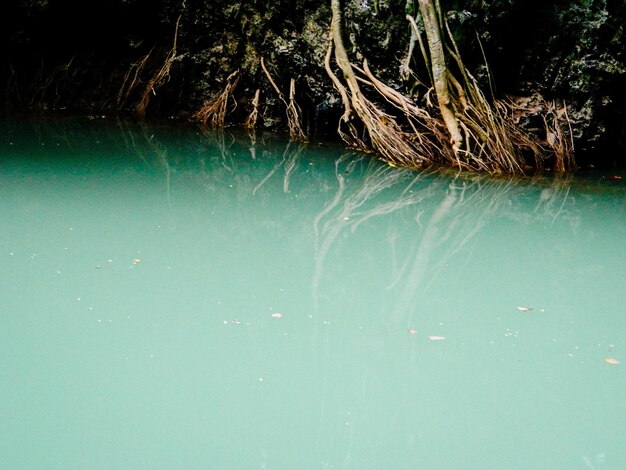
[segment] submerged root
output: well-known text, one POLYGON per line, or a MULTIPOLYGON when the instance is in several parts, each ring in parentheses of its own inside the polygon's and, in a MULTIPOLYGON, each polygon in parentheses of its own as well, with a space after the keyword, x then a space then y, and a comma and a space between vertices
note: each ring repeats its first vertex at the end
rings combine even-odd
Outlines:
POLYGON ((196 120, 205 125, 209 125, 213 128, 223 128, 228 110, 228 101, 237 85, 239 78, 239 70, 236 70, 227 77, 226 84, 219 96, 213 100, 207 100, 197 112, 193 115, 193 119, 196 120))

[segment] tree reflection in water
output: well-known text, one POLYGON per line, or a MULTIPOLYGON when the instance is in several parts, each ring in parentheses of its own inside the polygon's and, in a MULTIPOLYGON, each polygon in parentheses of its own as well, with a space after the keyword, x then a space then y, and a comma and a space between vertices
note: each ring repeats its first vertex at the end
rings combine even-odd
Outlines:
MULTIPOLYGON (((566 207, 570 189, 569 178, 524 180, 517 178, 496 178, 485 175, 455 174, 427 170, 417 173, 384 166, 372 161, 356 187, 348 188, 342 173, 356 162, 354 154, 346 154, 337 160, 335 174, 337 182, 335 195, 313 219, 315 239, 315 265, 312 281, 312 294, 317 311, 322 278, 330 251, 344 232, 355 233, 366 221, 398 211, 414 210, 414 237, 399 248, 399 233, 393 225, 389 226, 386 238, 390 246, 391 270, 386 290, 394 292, 394 304, 389 321, 411 325, 413 307, 419 298, 426 295, 452 257, 467 246, 497 213, 525 225, 540 220, 552 223, 559 218, 567 218, 573 228, 578 223, 576 215, 570 213, 566 207), (520 201, 535 196, 539 193, 534 210, 530 212, 520 201), (385 191, 398 195, 391 201, 379 196, 385 191)), ((384 268, 382 260, 379 267, 384 268)))
MULTIPOLYGON (((48 120, 24 121, 32 129, 19 131, 28 137, 21 146, 31 145, 34 152, 43 152, 52 141, 71 157, 73 150, 81 156, 70 165, 85 164, 85 142, 98 142, 101 163, 91 162, 98 171, 109 171, 104 166, 113 166, 139 177, 162 177, 168 206, 174 218, 178 194, 182 188, 202 188, 207 194, 198 200, 213 208, 223 208, 228 214, 219 230, 244 244, 264 243, 267 239, 259 239, 259 228, 274 237, 291 237, 283 246, 295 250, 289 256, 308 259, 307 250, 313 253, 310 287, 316 311, 320 293, 327 269, 347 256, 338 245, 352 242, 362 234, 369 240, 382 240, 389 246, 389 257, 383 260, 378 250, 371 261, 378 272, 372 273, 383 292, 388 292, 393 303, 389 316, 393 322, 412 321, 408 316, 417 299, 428 294, 434 283, 441 279, 443 270, 454 254, 471 257, 473 243, 483 227, 495 218, 506 218, 519 224, 567 222, 575 231, 580 221, 570 188, 574 181, 568 178, 500 178, 468 174, 455 174, 427 169, 420 172, 391 168, 361 153, 345 152, 337 157, 336 147, 322 148, 289 140, 269 133, 246 133, 228 130, 215 131, 199 128, 163 126, 132 121, 78 120, 48 120), (334 259, 333 250, 343 254, 334 259)), ((8 135, 17 134, 18 122, 8 121, 3 124, 8 135)), ((545 247, 547 255, 557 256, 562 246, 545 247)), ((199 218, 205 217, 203 208, 193 206, 199 218)), ((367 244, 358 255, 366 255, 367 244)))

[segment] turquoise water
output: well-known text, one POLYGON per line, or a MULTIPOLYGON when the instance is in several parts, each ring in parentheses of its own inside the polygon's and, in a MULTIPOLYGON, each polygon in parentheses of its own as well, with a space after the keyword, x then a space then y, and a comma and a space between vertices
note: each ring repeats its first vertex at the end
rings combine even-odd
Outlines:
POLYGON ((330 144, 303 146, 269 134, 210 133, 168 124, 150 126, 98 119, 30 120, 3 121, 0 153, 0 469, 626 469, 626 182, 600 172, 582 177, 509 179, 398 170, 330 144))

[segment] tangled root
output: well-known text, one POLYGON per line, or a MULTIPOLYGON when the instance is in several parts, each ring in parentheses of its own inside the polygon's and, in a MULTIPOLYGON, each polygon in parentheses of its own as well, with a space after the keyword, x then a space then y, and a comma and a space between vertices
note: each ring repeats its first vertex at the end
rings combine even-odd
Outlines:
MULTIPOLYGON (((438 0, 418 0, 426 34, 424 41, 413 17, 407 16, 413 31, 408 51, 413 52, 415 43, 419 44, 431 84, 423 95, 427 106, 419 106, 412 100, 377 79, 364 61, 362 69, 350 62, 341 36, 341 0, 331 0, 332 18, 329 45, 324 66, 344 104, 344 112, 339 122, 338 132, 345 142, 352 146, 376 152, 392 166, 412 167, 443 163, 456 166, 460 169, 475 170, 491 173, 523 173, 528 158, 534 158, 536 168, 543 168, 544 162, 551 161, 556 170, 563 171, 574 168, 573 149, 570 126, 566 106, 558 107, 554 103, 543 106, 544 138, 526 131, 511 118, 515 113, 509 103, 494 99, 488 100, 461 59, 459 50, 442 13, 438 0), (360 85, 368 87, 375 92, 379 102, 381 98, 402 114, 392 114, 366 97, 360 85), (344 81, 340 80, 332 70, 331 61, 333 49, 336 64, 341 71, 344 81), (360 126, 366 131, 364 136, 358 130, 360 126), (451 71, 453 65, 457 76, 451 71)), ((403 63, 401 72, 406 80, 411 76, 409 56, 403 63)))

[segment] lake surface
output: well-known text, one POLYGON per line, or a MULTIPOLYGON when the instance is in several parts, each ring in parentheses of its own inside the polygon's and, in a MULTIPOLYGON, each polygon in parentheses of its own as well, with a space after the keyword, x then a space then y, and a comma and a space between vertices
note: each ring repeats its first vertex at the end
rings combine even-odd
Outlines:
POLYGON ((303 145, 270 134, 216 133, 171 124, 151 125, 95 119, 35 120, 24 118, 0 122, 0 468, 14 469, 626 469, 626 174, 600 172, 581 177, 517 179, 398 170, 333 144, 303 145))

